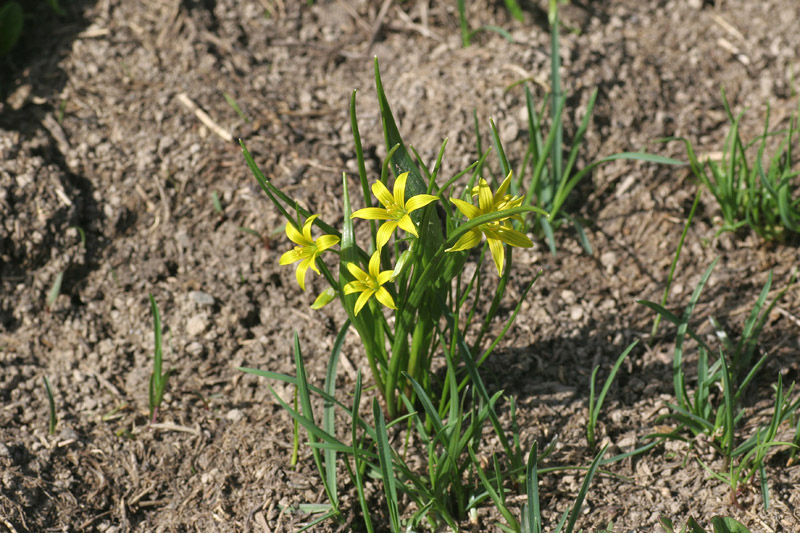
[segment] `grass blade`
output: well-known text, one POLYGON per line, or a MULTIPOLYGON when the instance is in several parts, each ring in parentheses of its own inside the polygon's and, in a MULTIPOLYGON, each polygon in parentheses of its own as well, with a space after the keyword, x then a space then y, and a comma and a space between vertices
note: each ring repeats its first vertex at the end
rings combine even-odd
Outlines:
MULTIPOLYGON (((325 392, 332 397, 335 397, 336 379, 336 373, 338 366, 338 362, 345 337, 350 325, 350 321, 346 320, 335 339, 328 364, 324 388, 325 392)), ((325 472, 327 479, 328 486, 332 487, 332 493, 336 499, 332 503, 335 509, 338 503, 336 471, 336 452, 332 450, 326 450, 324 454, 325 464, 325 472)), ((323 408, 323 430, 332 435, 335 435, 335 419, 334 404, 331 402, 325 402, 323 408)))
POLYGON ((48 400, 49 410, 49 417, 48 432, 51 436, 55 434, 57 422, 57 416, 54 398, 49 380, 47 376, 43 376, 43 379, 48 400))
MULTIPOLYGON (((608 446, 605 446, 597 455, 592 462, 586 474, 580 490, 571 510, 569 520, 566 527, 565 533, 572 533, 578 518, 589 487, 603 456, 606 451, 608 446)), ((560 528, 555 531, 559 533, 560 528)))
POLYGON ((527 524, 527 533, 541 533, 542 529, 541 515, 538 488, 538 444, 535 440, 529 455, 526 467, 527 511, 523 518, 527 524))
POLYGON ((373 398, 373 415, 375 419, 379 462, 382 480, 386 499, 389 510, 390 522, 393 533, 401 533, 402 529, 400 523, 397 490, 395 477, 393 472, 391 450, 389 445, 385 419, 382 411, 376 398, 373 398))

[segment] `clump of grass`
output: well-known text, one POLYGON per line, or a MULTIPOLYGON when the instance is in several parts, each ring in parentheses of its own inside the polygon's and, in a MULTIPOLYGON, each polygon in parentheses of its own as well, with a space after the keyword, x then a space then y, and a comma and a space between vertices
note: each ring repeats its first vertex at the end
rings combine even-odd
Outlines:
MULTIPOLYGON (((712 530, 713 533, 750 533, 749 529, 733 518, 729 517, 720 517, 719 516, 711 518, 712 530)), ((680 533, 706 533, 707 530, 700 526, 693 517, 689 517, 686 525, 680 529, 680 533)), ((676 533, 673 521, 665 517, 659 517, 659 523, 666 533, 676 533)))
POLYGON ((701 184, 713 195, 719 206, 722 218, 722 224, 718 232, 735 232, 745 227, 749 227, 765 240, 784 241, 792 234, 800 233, 800 174, 792 153, 798 133, 798 116, 793 113, 787 130, 770 131, 770 110, 768 105, 762 135, 746 143, 740 133, 739 126, 744 110, 734 117, 723 89, 722 98, 724 109, 730 124, 730 128, 723 145, 722 158, 719 163, 709 158, 699 161, 689 140, 684 138, 673 139, 683 142, 686 148, 692 172, 701 184), (770 137, 783 135, 776 152, 768 159, 765 153, 770 137))
POLYGON ((772 418, 768 425, 757 429, 750 437, 738 443, 737 428, 741 426, 745 413, 741 406, 746 393, 768 358, 768 352, 756 360, 757 341, 770 312, 793 283, 795 278, 764 308, 772 280, 771 272, 744 326, 741 338, 734 345, 727 333, 712 316, 710 321, 721 344, 719 350, 712 349, 689 325, 690 319, 704 286, 717 262, 716 258, 702 276, 685 309, 680 317, 657 304, 647 301, 638 301, 678 327, 673 354, 673 380, 676 402, 667 404, 671 412, 661 418, 676 421, 679 425, 673 432, 653 434, 651 438, 666 438, 693 442, 702 436, 725 459, 727 472, 715 472, 698 458, 698 462, 714 477, 731 486, 731 502, 737 503, 737 487, 753 478, 756 473, 760 474, 763 503, 767 508, 769 500, 764 459, 771 448, 782 446, 794 447, 793 443, 774 440, 779 426, 793 416, 800 406, 800 399, 791 402, 792 389, 785 393, 780 374, 776 385, 772 418), (687 387, 684 354, 684 344, 687 336, 698 343, 697 382, 693 391, 687 387), (710 365, 709 357, 718 350, 719 359, 710 365), (685 429, 692 435, 691 439, 682 436, 685 429))
MULTIPOLYGON (((683 165, 681 161, 644 152, 627 152, 610 155, 592 162, 581 169, 577 168, 578 157, 587 131, 598 94, 597 88, 592 92, 583 118, 569 145, 564 138, 563 114, 567 96, 563 93, 560 69, 559 9, 558 2, 552 0, 549 12, 551 37, 550 94, 537 110, 532 95, 526 83, 525 91, 528 121, 529 142, 520 167, 515 174, 516 179, 511 186, 511 194, 519 194, 523 184, 528 183, 523 205, 535 205, 548 215, 533 213, 534 223, 532 229, 536 236, 545 239, 553 255, 557 252, 555 229, 569 224, 576 230, 579 241, 588 254, 592 249, 582 221, 565 210, 567 200, 574 189, 598 166, 614 160, 635 160, 660 164, 683 165), (549 129, 545 129, 545 116, 549 109, 549 129)), ((508 162, 500 144, 496 126, 491 122, 492 141, 502 160, 504 168, 508 166, 508 162)))
POLYGON ((605 397, 618 371, 622 364, 634 347, 638 344, 638 340, 631 344, 619 355, 608 376, 595 402, 595 392, 596 376, 600 366, 597 366, 593 369, 590 381, 589 413, 586 432, 587 442, 590 448, 595 448, 595 430, 599 412, 602 407, 605 397))
MULTIPOLYGON (((482 349, 483 338, 497 314, 512 267, 512 246, 527 247, 534 245, 518 226, 526 212, 546 213, 534 206, 522 206, 523 197, 507 194, 512 178, 509 168, 505 182, 493 190, 475 171, 486 155, 445 182, 437 181, 445 148, 444 142, 432 170, 413 159, 400 134, 385 95, 376 59, 375 78, 387 150, 380 177, 372 181, 367 176, 353 93, 350 111, 364 209, 353 209, 347 179, 343 177, 343 226, 341 231, 322 221, 266 179, 243 144, 245 159, 265 192, 287 221, 286 233, 296 246, 281 256, 281 264, 300 262, 295 275, 303 291, 308 268, 322 275, 346 311, 350 321, 362 340, 372 375, 383 401, 389 421, 405 412, 399 394, 414 395, 409 377, 418 382, 429 397, 434 389, 430 371, 432 358, 440 346, 457 347, 458 339, 478 330, 470 351, 476 354, 476 365, 482 364, 508 329, 519 308, 512 315, 506 328, 488 348, 482 349), (474 322, 482 282, 480 265, 490 257, 501 279, 494 301, 481 324, 474 322), (354 219, 368 219, 369 237, 367 244, 356 241, 354 219), (469 248, 480 248, 474 275, 464 275, 469 248), (338 260, 338 276, 321 258, 323 253, 338 260), (441 319, 453 316, 454 329, 436 330, 441 319), (391 193, 388 188, 390 169, 396 175, 391 193), (316 239, 311 235, 314 225, 324 233, 316 239), (459 314, 469 300, 473 308, 465 315, 459 314), (467 184, 456 187, 461 178, 467 184), (395 319, 387 320, 384 310, 395 319), (383 221, 379 230, 375 220, 383 221)), ((314 304, 317 308, 331 299, 327 289, 314 304)))
MULTIPOLYGON (((533 246, 524 233, 526 213, 548 216, 540 207, 523 205, 524 197, 510 192, 513 176, 498 136, 493 136, 494 149, 506 178, 493 188, 478 173, 490 151, 481 153, 477 161, 445 182, 438 181, 445 144, 431 169, 422 164, 413 147, 405 147, 384 92, 376 59, 375 78, 387 152, 378 181, 368 180, 352 94, 350 112, 364 209, 353 209, 347 178, 343 176, 343 225, 341 231, 321 220, 270 182, 259 169, 243 144, 244 157, 260 185, 287 222, 286 235, 296 246, 282 255, 280 264, 299 263, 294 276, 304 291, 308 268, 320 274, 329 286, 317 297, 315 308, 337 299, 349 315, 338 334, 329 358, 323 388, 310 386, 296 333, 293 346, 296 376, 249 368, 239 370, 296 386, 294 405, 274 395, 299 428, 304 428, 328 502, 317 508, 321 515, 306 526, 340 515, 341 464, 336 457, 345 455, 347 481, 356 487, 367 531, 374 531, 373 514, 364 496, 366 479, 376 479, 384 490, 390 530, 397 532, 426 525, 434 531, 444 526, 457 529, 459 523, 489 501, 501 517, 499 529, 518 532, 541 523, 538 502, 519 517, 510 502, 510 491, 523 485, 537 464, 552 448, 526 464, 513 399, 509 400, 511 432, 502 427, 497 410, 503 391, 489 395, 478 370, 511 326, 538 274, 527 284, 498 336, 487 346, 482 342, 499 310, 513 263, 513 247, 533 246), (335 395, 336 373, 344 336, 352 326, 360 337, 379 397, 371 398, 371 422, 359 414, 363 383, 358 372, 352 406, 341 403, 335 395), (484 262, 501 277, 485 318, 478 318, 481 291, 486 289, 484 262), (413 467, 393 442, 418 442, 424 456, 424 470, 413 467), (338 409, 351 420, 349 444, 337 437, 334 412, 338 409), (361 246, 356 239, 353 218, 368 219, 368 242, 361 246), (447 363, 443 378, 431 372, 431 360, 441 354, 447 363), (416 510, 411 516, 402 516, 400 502, 414 502, 416 510), (495 456, 486 450, 486 433, 500 446, 495 456), (312 394, 324 400, 321 414, 313 412, 312 394), (323 253, 338 264, 338 273, 322 259, 323 253), (474 272, 465 275, 465 264, 476 259, 474 272), (390 170, 396 175, 390 192, 390 170), (475 246, 480 253, 466 253, 475 246)), ((598 466, 651 449, 651 445, 603 461, 604 450, 594 459, 579 497, 558 525, 558 531, 573 531, 589 484, 598 466)), ((613 375, 592 407, 594 424, 613 375)), ((299 436, 296 429, 293 450, 297 451, 299 436)))
MULTIPOLYGON (((465 48, 470 46, 472 38, 478 33, 484 31, 489 31, 494 32, 502 36, 510 42, 514 42, 513 38, 507 30, 496 26, 490 25, 483 26, 475 29, 471 29, 466 12, 466 4, 465 0, 457 0, 457 6, 458 10, 462 44, 465 48)), ((519 5, 516 0, 505 0, 506 7, 515 19, 521 22, 524 20, 524 15, 519 5)))
MULTIPOLYGON (((427 526, 432 530, 439 530, 445 525, 458 531, 458 524, 484 503, 490 501, 504 521, 494 525, 505 532, 541 531, 542 525, 537 479, 540 460, 553 450, 551 446, 540 455, 535 442, 526 463, 523 459, 518 426, 514 422, 511 436, 500 426, 497 405, 504 392, 489 394, 463 342, 461 348, 468 356, 455 358, 446 351, 447 381, 451 400, 444 415, 440 416, 440 408, 419 383, 409 376, 416 399, 401 393, 401 399, 408 408, 406 415, 388 423, 376 397, 371 402, 372 425, 359 413, 363 388, 361 372, 357 373, 352 406, 348 406, 335 399, 335 375, 347 323, 337 337, 328 364, 328 372, 322 390, 309 384, 297 334, 293 340, 296 376, 249 368, 239 368, 244 372, 294 385, 298 393, 297 409, 288 404, 270 387, 275 399, 307 433, 314 460, 329 502, 317 509, 321 514, 302 529, 307 530, 324 520, 340 515, 338 487, 344 482, 337 477, 342 463, 336 456, 343 453, 349 483, 355 486, 366 531, 377 531, 373 519, 375 512, 366 498, 366 479, 375 479, 384 492, 391 531, 400 532, 427 526), (391 441, 406 442, 412 431, 424 458, 422 471, 407 460, 407 452, 391 446, 391 441), (511 508, 510 488, 524 482, 528 501, 519 517, 511 508), (487 441, 485 426, 490 427, 489 436, 501 443, 503 455, 491 455, 488 470, 484 465, 482 451, 487 441), (349 444, 338 439, 334 413, 337 409, 351 420, 349 444), (470 388, 459 388, 454 367, 463 365, 472 379, 470 388), (417 512, 403 518, 399 505, 405 501, 415 502, 417 512), (312 393, 324 399, 321 417, 314 414, 311 398, 312 393)), ((555 531, 570 533, 574 530, 592 479, 600 465, 621 459, 617 457, 602 461, 605 448, 592 461, 576 500, 564 513, 555 531)))

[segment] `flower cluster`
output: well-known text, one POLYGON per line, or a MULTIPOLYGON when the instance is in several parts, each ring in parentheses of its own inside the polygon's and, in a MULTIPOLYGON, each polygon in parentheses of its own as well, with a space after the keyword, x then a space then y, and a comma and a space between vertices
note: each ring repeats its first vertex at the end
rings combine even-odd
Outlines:
MULTIPOLYGON (((480 243, 483 235, 485 235, 498 273, 502 275, 504 263, 504 254, 503 242, 512 246, 526 248, 534 246, 529 238, 520 232, 512 228, 509 221, 515 219, 522 221, 520 216, 516 215, 480 225, 464 234, 447 252, 452 252, 464 250, 474 247, 480 243)), ((487 182, 481 177, 478 186, 473 189, 472 196, 477 196, 479 203, 477 207, 470 203, 459 199, 451 199, 461 213, 471 220, 480 216, 505 210, 520 206, 523 199, 506 194, 513 174, 509 173, 494 195, 487 182)))
MULTIPOLYGON (((385 221, 378 230, 376 236, 376 249, 370 258, 367 272, 351 262, 346 267, 355 280, 345 285, 342 290, 345 295, 360 293, 355 305, 354 312, 357 316, 373 295, 383 306, 397 310, 392 294, 383 286, 393 280, 393 271, 380 271, 380 252, 398 228, 419 239, 418 229, 409 214, 438 200, 437 196, 426 194, 417 194, 406 201, 405 193, 408 171, 397 176, 391 193, 381 181, 373 183, 372 192, 383 207, 368 207, 355 211, 350 217, 385 221)), ((477 246, 486 237, 498 273, 502 274, 505 254, 503 244, 518 247, 530 247, 534 245, 529 238, 511 226, 511 220, 523 221, 519 215, 511 215, 478 226, 465 232, 447 252, 457 252, 477 246)), ((298 246, 280 256, 280 264, 285 265, 300 261, 296 273, 297 282, 305 291, 305 275, 309 267, 319 274, 316 261, 320 254, 338 243, 340 238, 332 235, 324 235, 315 240, 311 237, 311 227, 318 215, 309 216, 303 225, 302 234, 290 221, 286 226, 286 235, 298 246)), ((496 192, 492 192, 487 182, 482 178, 472 192, 472 197, 478 199, 478 205, 454 198, 449 199, 469 221, 481 216, 514 208, 522 205, 522 198, 507 194, 511 179, 510 172, 496 192)))

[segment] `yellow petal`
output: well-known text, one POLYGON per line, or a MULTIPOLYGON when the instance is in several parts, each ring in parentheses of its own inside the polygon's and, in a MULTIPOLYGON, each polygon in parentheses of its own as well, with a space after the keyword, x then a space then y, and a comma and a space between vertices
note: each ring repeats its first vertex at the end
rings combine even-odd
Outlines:
POLYGON ((369 289, 371 290, 366 290, 361 293, 356 302, 354 310, 356 317, 360 311, 364 306, 375 291, 374 289, 369 289))
POLYGON ((318 254, 312 254, 304 260, 304 262, 299 265, 298 268, 305 266, 305 268, 311 267, 315 273, 320 274, 320 272, 316 264, 316 258, 318 254))
POLYGON ((405 191, 406 183, 409 172, 404 172, 398 176, 393 187, 393 191, 394 201, 397 206, 404 206, 405 202, 405 191))
POLYGON ((382 285, 386 283, 392 279, 395 271, 391 271, 387 270, 388 271, 384 271, 380 272, 376 279, 378 285, 382 285))
POLYGON ((382 182, 378 181, 373 184, 372 189, 374 195, 381 203, 385 208, 390 206, 395 202, 392 195, 382 182))
POLYGON ((293 242, 298 245, 302 246, 306 246, 311 243, 306 241, 303 234, 299 231, 295 227, 292 222, 286 222, 286 233, 288 238, 293 242))
POLYGON ((380 287, 375 294, 377 300, 386 307, 393 309, 397 309, 397 308, 392 298, 390 293, 384 288, 380 287))
POLYGON ((503 226, 501 226, 493 232, 496 238, 512 246, 523 248, 529 248, 533 246, 532 241, 524 234, 516 230, 503 226))
POLYGON ((380 270, 380 253, 377 249, 372 255, 370 259, 368 267, 369 273, 369 277, 373 280, 377 280, 380 270))
POLYGON ((480 215, 480 210, 473 205, 465 201, 455 198, 451 198, 451 202, 455 204, 459 211, 464 215, 470 220, 480 215))
POLYGON ((482 233, 476 229, 473 229, 461 236, 454 246, 446 250, 446 252, 452 252, 464 250, 471 248, 479 244, 481 240, 482 233))
POLYGON ((303 226, 303 235, 308 242, 314 242, 311 234, 311 228, 314 221, 318 216, 317 214, 310 216, 305 222, 303 226))
POLYGON ((358 218, 372 220, 388 220, 392 218, 387 209, 373 207, 371 208, 366 208, 360 209, 355 212, 351 216, 351 218, 358 218))
POLYGON ((414 235, 414 236, 419 237, 415 226, 409 215, 404 215, 397 223, 403 230, 414 235))
POLYGON ((287 265, 295 262, 300 260, 304 258, 308 255, 306 248, 296 247, 284 253, 279 260, 279 265, 287 265))
POLYGON ((308 269, 311 263, 307 258, 297 266, 296 273, 296 279, 298 284, 303 291, 305 291, 305 276, 308 269))
POLYGON ((479 207, 481 214, 485 214, 489 212, 493 209, 493 196, 487 182, 483 179, 481 179, 478 193, 479 203, 479 207))
POLYGON ((368 290, 369 287, 364 283, 360 281, 354 281, 345 285, 343 292, 346 296, 347 295, 357 292, 363 292, 364 290, 368 290))
POLYGON ((323 235, 316 241, 316 246, 319 253, 339 243, 339 237, 332 235, 323 235))
POLYGON ((398 225, 397 221, 390 220, 381 225, 377 233, 376 238, 376 246, 379 251, 389 240, 398 225))
POLYGON ((351 275, 361 282, 366 282, 369 280, 369 276, 360 268, 354 263, 347 263, 347 268, 351 275))
POLYGON ((405 206, 406 212, 410 213, 420 208, 425 206, 434 201, 438 200, 438 197, 432 195, 424 194, 419 194, 409 199, 405 206))
POLYGON ((502 275, 502 272, 504 260, 504 248, 501 240, 489 238, 488 241, 490 250, 496 267, 498 271, 498 274, 502 275))
POLYGON ((512 175, 512 171, 509 171, 508 175, 501 184, 497 191, 494 195, 493 199, 495 205, 501 202, 504 198, 509 187, 512 175))

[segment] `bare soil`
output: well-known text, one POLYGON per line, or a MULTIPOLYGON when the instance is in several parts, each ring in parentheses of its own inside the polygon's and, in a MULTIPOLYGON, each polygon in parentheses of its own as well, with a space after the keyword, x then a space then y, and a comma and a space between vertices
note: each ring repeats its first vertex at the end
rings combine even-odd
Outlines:
MULTIPOLYGON (((296 287, 293 268, 278 267, 278 257, 288 247, 281 219, 251 177, 235 139, 243 138, 268 178, 332 224, 341 221, 341 174, 357 171, 347 108, 352 89, 358 90, 358 114, 370 172, 376 173, 385 153, 374 91, 372 57, 379 57, 386 90, 405 139, 432 163, 445 136, 449 141, 442 174, 451 175, 476 159, 473 111, 480 121, 485 147, 490 116, 497 124, 513 166, 518 166, 527 142, 524 92, 514 82, 530 77, 535 98, 541 103, 549 73, 546 1, 525 2, 525 23, 512 20, 500 1, 469 2, 470 24, 506 27, 515 42, 484 31, 462 49, 455 2, 395 1, 384 14, 377 0, 302 1, 268 0, 80 0, 65 3, 63 18, 43 6, 31 9, 21 44, 0 65, 0 531, 294 531, 311 518, 295 506, 325 499, 306 447, 296 468, 291 466, 291 419, 272 398, 265 382, 235 370, 248 365, 293 374, 290 336, 298 332, 312 380, 323 380, 327 354, 345 315, 333 306, 314 313, 308 307, 325 282, 315 276, 305 294, 296 287), (153 345, 148 292, 159 302, 165 329, 165 365, 174 368, 157 427, 148 427, 147 393, 153 345), (49 435, 44 375, 53 385, 59 421, 56 435, 49 435), (59 296, 48 306, 47 295, 60 272, 64 277, 59 296), (189 101, 205 112, 220 132, 202 123, 189 101), (225 95, 235 98, 247 122, 226 102, 225 95)), ((524 285, 540 269, 544 270, 508 337, 484 368, 486 381, 519 401, 523 446, 559 439, 548 465, 587 465, 593 454, 584 440, 589 377, 595 364, 606 370, 631 341, 644 338, 620 373, 601 416, 600 438, 618 452, 628 450, 654 429, 672 396, 671 369, 674 328, 667 324, 650 340, 653 314, 635 300, 658 300, 697 187, 686 168, 619 162, 600 168, 578 192, 571 210, 588 221, 593 254, 584 253, 570 230, 559 232, 560 253, 553 258, 544 243, 515 255, 517 269, 498 328, 524 285)), ((734 110, 749 109, 741 124, 746 139, 759 134, 768 101, 774 125, 785 124, 797 104, 800 5, 795 1, 612 0, 574 3, 563 11, 562 58, 570 137, 594 87, 600 92, 580 164, 617 152, 641 149, 685 159, 682 145, 654 143, 663 136, 687 136, 700 154, 720 151, 727 128, 719 90, 724 87, 734 110)), ((786 452, 770 454, 767 465, 772 500, 765 511, 757 485, 746 485, 732 506, 727 486, 707 475, 694 456, 723 469, 721 460, 701 447, 672 443, 612 467, 593 482, 579 526, 592 531, 613 522, 615 531, 653 531, 661 515, 683 524, 691 514, 705 525, 714 514, 732 515, 756 531, 800 532, 800 468, 786 465, 786 452)), ((711 336, 707 318, 713 315, 737 333, 772 270, 774 294, 786 285, 799 258, 796 243, 766 245, 749 232, 716 237, 718 208, 705 193, 678 266, 669 306, 681 310, 712 258, 721 257, 692 320, 698 331, 711 336)), ((759 348, 772 354, 747 404, 745 435, 770 418, 771 383, 797 381, 800 368, 800 290, 788 291, 768 320, 759 348)), ((542 477, 542 506, 551 523, 576 495, 582 476, 569 471, 542 477)), ((344 399, 365 362, 355 335, 348 336, 338 389, 344 399)), ((316 531, 361 530, 352 487, 345 486, 345 521, 317 526, 316 531)), ((469 531, 496 531, 495 517, 487 506, 469 531)), ((374 489, 376 517, 380 524, 382 503, 374 489)), ((778 436, 792 438, 785 425, 778 436)))

